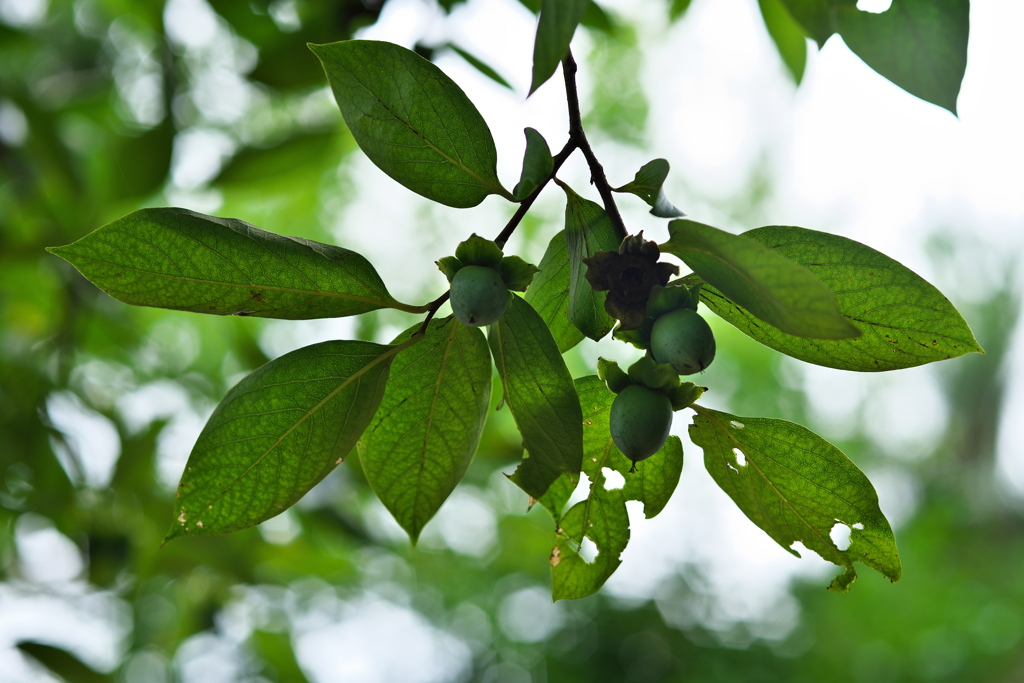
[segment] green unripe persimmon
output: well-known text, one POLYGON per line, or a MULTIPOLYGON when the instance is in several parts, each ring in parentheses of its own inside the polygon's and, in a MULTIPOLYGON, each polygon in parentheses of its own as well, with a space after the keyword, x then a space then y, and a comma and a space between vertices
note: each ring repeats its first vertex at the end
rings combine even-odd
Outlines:
POLYGON ((659 363, 670 363, 680 375, 690 375, 701 371, 708 367, 715 357, 716 347, 714 336, 708 323, 694 310, 687 308, 681 308, 669 312, 661 316, 655 321, 651 333, 650 349, 655 360, 659 363))
POLYGON ((505 312, 510 294, 498 270, 484 266, 468 265, 459 269, 452 278, 450 289, 450 302, 455 318, 465 325, 478 327, 488 325, 500 319, 505 312))
POLYGON ((671 401, 667 395, 639 384, 631 384, 616 395, 610 410, 610 431, 613 441, 622 453, 635 463, 651 456, 661 449, 668 438, 673 416, 671 401))

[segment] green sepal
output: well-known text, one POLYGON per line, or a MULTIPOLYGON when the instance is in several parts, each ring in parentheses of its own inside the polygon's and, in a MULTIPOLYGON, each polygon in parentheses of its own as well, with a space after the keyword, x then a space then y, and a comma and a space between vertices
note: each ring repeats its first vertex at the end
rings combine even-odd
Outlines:
POLYGON ((504 257, 500 260, 497 269, 509 290, 525 292, 540 269, 517 256, 513 255, 504 257))
POLYGON ((479 236, 474 233, 466 240, 459 244, 454 255, 463 265, 475 265, 498 268, 503 256, 502 250, 495 242, 479 236))
POLYGON ((641 384, 650 389, 668 394, 668 392, 679 386, 680 382, 678 374, 671 364, 659 364, 649 353, 629 367, 628 374, 632 384, 641 384))
POLYGON ((698 400, 709 388, 697 385, 692 382, 681 382, 678 386, 670 389, 665 392, 669 397, 672 405, 673 411, 678 411, 690 406, 698 400))
POLYGON ((614 393, 617 394, 630 385, 634 383, 630 378, 628 374, 622 370, 616 361, 603 358, 598 358, 597 369, 599 378, 605 381, 609 390, 614 393))
POLYGON ((436 261, 436 264, 441 271, 446 277, 450 284, 456 272, 462 268, 463 264, 456 256, 447 256, 436 261))
POLYGON ((656 286, 652 288, 647 307, 648 318, 653 320, 671 311, 682 308, 687 308, 696 311, 699 298, 699 284, 692 289, 686 286, 656 286))
POLYGON ((621 324, 616 328, 613 334, 614 339, 633 345, 636 349, 647 350, 650 348, 650 338, 655 318, 647 317, 640 328, 632 330, 623 330, 621 324))

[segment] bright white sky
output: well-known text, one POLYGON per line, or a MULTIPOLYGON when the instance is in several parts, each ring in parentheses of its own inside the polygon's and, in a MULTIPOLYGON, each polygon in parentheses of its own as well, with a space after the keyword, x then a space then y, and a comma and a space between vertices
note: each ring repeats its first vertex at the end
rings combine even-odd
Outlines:
MULTIPOLYGON (((668 196, 694 218, 737 232, 757 226, 733 224, 721 207, 745 187, 757 163, 766 160, 774 187, 762 223, 791 224, 839 233, 872 245, 926 276, 959 305, 982 299, 986 290, 1011 277, 1019 292, 1024 208, 1024 43, 1018 39, 1024 8, 1020 0, 976 0, 972 3, 969 66, 959 101, 960 118, 914 98, 873 73, 834 37, 820 53, 812 51, 802 87, 794 90, 759 19, 755 0, 695 0, 685 20, 668 27, 664 0, 608 0, 601 3, 613 13, 641 18, 640 41, 645 47, 644 87, 650 99, 649 150, 598 142, 595 147, 615 185, 628 181, 640 164, 660 155, 671 162, 668 196), (966 243, 960 252, 981 268, 936 272, 923 247, 934 229, 945 229, 966 243)), ((701 565, 715 597, 700 620, 725 627, 739 619, 752 620, 754 633, 769 639, 783 636, 797 617, 785 586, 798 574, 826 583, 834 569, 808 552, 803 560, 792 558, 743 517, 700 468, 699 448, 687 445, 688 465, 671 506, 652 522, 634 514, 632 537, 621 568, 604 590, 625 600, 646 596, 683 564, 701 565)), ((534 19, 516 0, 471 0, 445 20, 422 0, 391 0, 378 23, 359 37, 388 40, 409 46, 426 35, 428 42, 450 39, 486 60, 516 86, 514 94, 490 82, 453 55, 438 64, 462 85, 490 125, 499 149, 499 175, 510 188, 519 176, 525 126, 536 127, 556 150, 565 139, 566 121, 560 78, 554 78, 527 101, 534 19)), ((469 211, 445 209, 411 196, 361 158, 344 171, 358 198, 337 217, 334 229, 340 243, 368 255, 398 298, 420 302, 425 281, 432 291, 441 287, 434 272, 410 278, 408 264, 449 254, 470 231, 495 235, 511 212, 498 198, 469 211), (406 227, 424 221, 452 225, 440 238, 433 230, 410 235, 406 227), (365 225, 382 226, 366 237, 365 225)), ((817 429, 838 439, 860 414, 860 400, 869 394, 880 408, 866 411, 873 428, 904 444, 928 443, 948 415, 930 368, 869 377, 800 365, 793 377, 820 402, 817 429), (919 409, 901 416, 899 408, 911 404, 919 409)), ((383 681, 400 663, 374 668, 374 658, 359 657, 357 670, 338 668, 345 642, 321 648, 321 636, 401 626, 425 644, 444 644, 449 659, 424 655, 422 680, 440 680, 465 665, 465 649, 399 604, 372 593, 361 602, 375 607, 356 627, 350 607, 339 603, 331 617, 305 615, 298 643, 299 653, 331 651, 332 657, 308 657, 316 681, 383 681)), ((350 321, 270 324, 262 343, 273 355, 327 338, 351 335, 350 321)), ((467 492, 453 497, 423 541, 470 547, 456 534, 460 512, 493 521, 479 510, 491 493, 467 492)), ((914 488, 895 457, 893 468, 872 474, 885 512, 897 526, 913 509, 914 488)), ((999 459, 1017 494, 1024 492, 1024 420, 1006 420, 999 459)), ((203 0, 173 0, 166 14, 169 32, 196 38, 195 26, 216 31, 203 0)), ((666 226, 627 196, 620 204, 628 224, 661 241, 666 226)), ((187 453, 203 422, 198 416, 181 420, 162 452, 187 453)), ((1015 344, 1010 413, 1024 416, 1024 348, 1015 344)), ((514 638, 520 602, 536 612, 532 592, 511 593, 501 626, 514 638)), ((574 41, 585 111, 589 84, 601 75, 586 70, 587 34, 574 41)), ((557 231, 563 204, 553 190, 538 202, 537 211, 554 221, 548 234, 557 231)), ((561 175, 580 192, 588 195, 586 167, 574 158, 561 175)), ((65 400, 68 432, 90 431, 84 409, 65 400)), ((40 2, 0 0, 3 18, 32 14, 40 2)), ((620 344, 602 343, 586 353, 591 362, 600 354, 629 361, 631 353, 620 344)), ((216 198, 181 193, 184 205, 216 213, 216 198)), ((68 550, 43 523, 35 545, 68 550)), ((87 480, 102 478, 116 456, 116 443, 98 470, 85 472, 87 480)), ((210 136, 214 158, 228 150, 223 133, 210 136)), ((37 578, 44 582, 65 581, 77 572, 73 568, 37 578)), ((682 625, 695 616, 666 610, 666 620, 682 625)), ((179 160, 178 173, 186 177, 191 158, 179 160)), ((27 571, 33 566, 31 541, 26 539, 27 571)), ((166 468, 173 479, 184 460, 166 468)), ((547 622, 557 623, 558 607, 552 607, 547 622)), ((0 647, 0 669, 11 662, 0 647)), ((682 418, 676 431, 686 440, 682 418)))

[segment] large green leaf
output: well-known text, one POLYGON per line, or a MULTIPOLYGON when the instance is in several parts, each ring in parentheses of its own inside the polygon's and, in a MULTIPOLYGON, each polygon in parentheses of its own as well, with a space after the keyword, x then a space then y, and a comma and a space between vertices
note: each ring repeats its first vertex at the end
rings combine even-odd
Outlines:
POLYGON ((792 16, 781 0, 759 0, 759 7, 767 29, 783 61, 795 82, 799 85, 806 65, 807 49, 807 35, 804 29, 792 16))
POLYGON ((800 556, 792 547, 797 542, 846 570, 829 585, 831 591, 846 592, 858 575, 853 562, 862 562, 896 582, 901 576, 901 565, 893 533, 879 506, 876 492, 867 477, 837 448, 804 427, 782 420, 739 417, 694 405, 697 414, 690 428, 691 440, 704 450, 706 467, 716 482, 751 520, 790 553, 800 556), (835 525, 845 525, 851 529, 849 546, 841 551, 830 535, 835 525))
POLYGON ((299 319, 350 316, 386 307, 416 312, 422 309, 394 301, 372 265, 364 257, 346 249, 309 240, 267 232, 242 221, 209 216, 178 208, 141 209, 104 226, 69 245, 48 250, 72 263, 89 280, 116 299, 130 304, 221 315, 231 314, 272 318, 299 319))
MULTIPOLYGON (((384 396, 376 415, 359 442, 360 462, 371 486, 381 501, 415 542, 424 526, 433 516, 463 476, 477 448, 486 417, 491 387, 491 361, 485 337, 479 329, 465 326, 449 317, 434 321, 423 340, 398 354, 394 359, 384 396)), ((415 326, 396 339, 396 344, 412 335, 415 326)))
POLYGON ((373 417, 384 394, 390 363, 403 346, 387 346, 361 341, 329 341, 297 349, 262 366, 237 384, 215 409, 194 446, 179 485, 172 526, 166 539, 187 535, 219 534, 249 527, 277 515, 295 503, 345 458, 373 417))
POLYGON ((821 46, 833 33, 839 33, 849 48, 877 72, 913 95, 943 107, 956 114, 956 103, 961 83, 966 69, 970 11, 969 0, 893 0, 890 8, 881 14, 857 10, 857 0, 781 0, 795 17, 821 46))
POLYGON ((670 240, 660 246, 662 250, 680 258, 704 281, 758 318, 792 335, 822 339, 842 339, 858 336, 861 332, 840 314, 834 294, 807 268, 747 237, 734 235, 693 221, 677 220, 670 223, 670 240))
POLYGON ((593 594, 602 586, 621 563, 620 556, 629 541, 629 522, 625 504, 628 499, 643 502, 646 518, 651 518, 663 509, 678 482, 683 462, 682 444, 678 437, 670 436, 664 447, 652 457, 638 464, 636 472, 630 473, 632 463, 613 444, 609 430, 609 412, 615 396, 598 376, 586 376, 575 381, 583 416, 583 470, 591 482, 587 497, 557 518, 555 543, 550 560, 554 599, 574 599, 593 594), (614 470, 625 477, 625 485, 619 489, 609 489, 604 469, 614 470), (595 544, 598 554, 588 561, 580 552, 585 537, 595 544))
POLYGON ((534 499, 543 496, 554 481, 565 472, 573 482, 577 482, 582 460, 582 415, 572 379, 555 342, 543 319, 528 303, 518 296, 513 296, 503 317, 489 328, 489 342, 496 366, 503 383, 505 400, 522 435, 526 456, 511 479, 534 499))
POLYGON ((621 238, 603 207, 581 197, 566 185, 560 184, 566 194, 565 227, 566 248, 570 267, 570 279, 568 313, 569 321, 589 338, 599 340, 610 332, 616 321, 606 312, 604 304, 607 293, 595 291, 586 277, 587 268, 582 259, 591 257, 599 251, 614 251, 618 249, 621 238))
POLYGON ((570 266, 566 248, 565 231, 560 231, 551 239, 539 266, 539 271, 525 294, 526 301, 532 305, 547 325, 561 353, 575 346, 586 337, 569 320, 568 315, 570 276, 570 266))
POLYGON ((477 206, 487 195, 496 194, 511 199, 511 195, 502 187, 496 173, 496 150, 489 128, 478 111, 459 86, 437 67, 410 50, 387 42, 351 40, 328 44, 309 46, 322 63, 342 114, 356 141, 375 165, 404 186, 436 202, 459 208, 477 206))
POLYGON ((933 286, 909 269, 880 252, 848 238, 797 227, 767 226, 743 234, 810 270, 835 294, 840 311, 863 334, 856 338, 837 340, 806 339, 787 334, 764 324, 711 287, 702 287, 701 298, 714 312, 760 343, 803 361, 834 368, 858 371, 883 371, 905 368, 982 351, 966 322, 949 301, 933 286))
POLYGON ((531 94, 552 76, 560 63, 568 53, 572 37, 588 6, 590 0, 542 0, 534 47, 532 81, 529 94, 531 94))

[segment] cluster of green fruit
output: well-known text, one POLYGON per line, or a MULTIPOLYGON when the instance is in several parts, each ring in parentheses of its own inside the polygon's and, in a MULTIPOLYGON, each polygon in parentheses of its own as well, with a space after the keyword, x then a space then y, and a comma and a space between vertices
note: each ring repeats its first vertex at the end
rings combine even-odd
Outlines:
MULTIPOLYGON (((681 382, 679 376, 702 372, 714 359, 716 347, 711 327, 697 312, 699 286, 649 284, 638 301, 643 321, 632 330, 619 329, 615 336, 648 351, 624 373, 614 361, 600 359, 598 373, 616 395, 610 411, 610 433, 615 444, 634 464, 659 452, 669 436, 673 412, 689 406, 706 390, 690 382, 681 382)), ((496 323, 505 312, 512 290, 525 291, 538 269, 517 257, 504 255, 495 243, 474 235, 459 246, 455 256, 442 259, 437 264, 450 281, 450 301, 455 318, 464 325, 480 327, 496 323)), ((619 254, 606 251, 607 259, 597 259, 596 263, 630 257, 631 246, 641 244, 651 253, 644 256, 654 265, 659 265, 656 245, 631 236, 625 240, 619 254)), ((637 279, 628 266, 621 277, 632 283, 637 279)), ((617 289, 613 283, 608 286, 613 297, 617 289)), ((619 312, 613 304, 608 312, 619 312)))

